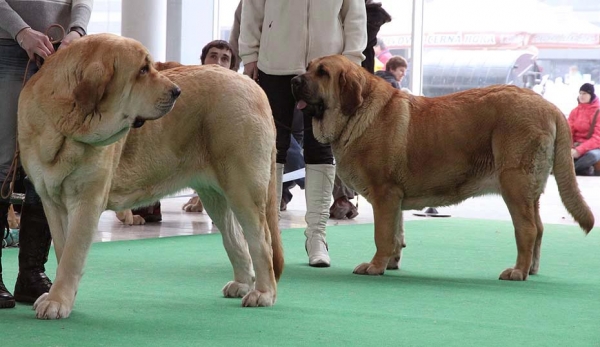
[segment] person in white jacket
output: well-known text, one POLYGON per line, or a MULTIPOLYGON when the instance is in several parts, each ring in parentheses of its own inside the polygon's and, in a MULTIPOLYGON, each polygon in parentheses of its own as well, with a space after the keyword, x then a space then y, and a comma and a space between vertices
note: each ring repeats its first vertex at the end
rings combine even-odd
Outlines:
MULTIPOLYGON (((286 155, 290 144, 291 128, 295 103, 291 90, 291 79, 297 75, 305 72, 308 64, 312 59, 333 54, 342 54, 359 65, 364 58, 363 51, 367 44, 365 0, 243 0, 239 44, 239 53, 244 65, 244 73, 257 81, 267 95, 271 106, 277 129, 277 164, 278 198, 281 199, 282 179, 286 155)), ((326 238, 326 229, 335 174, 334 158, 330 147, 317 142, 310 127, 311 121, 310 117, 304 115, 304 157, 306 165, 306 185, 305 189, 307 210, 306 215, 305 245, 309 260, 309 265, 316 267, 330 267, 330 260, 326 238)))

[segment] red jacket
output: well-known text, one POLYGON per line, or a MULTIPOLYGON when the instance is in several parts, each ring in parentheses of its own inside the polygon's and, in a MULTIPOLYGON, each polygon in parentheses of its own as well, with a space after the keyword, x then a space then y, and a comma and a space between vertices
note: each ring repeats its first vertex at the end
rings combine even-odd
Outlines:
POLYGON ((570 126, 573 142, 577 142, 581 144, 575 148, 581 156, 593 149, 600 149, 600 114, 598 115, 594 131, 590 139, 586 139, 590 129, 595 112, 600 108, 600 98, 597 97, 589 103, 584 104, 580 103, 576 108, 571 111, 568 120, 570 126))

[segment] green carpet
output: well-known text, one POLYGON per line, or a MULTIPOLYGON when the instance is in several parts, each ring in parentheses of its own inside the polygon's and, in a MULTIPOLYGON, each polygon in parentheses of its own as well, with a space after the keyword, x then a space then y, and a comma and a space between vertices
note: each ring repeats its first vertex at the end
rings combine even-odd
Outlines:
MULTIPOLYGON (((68 320, 37 321, 30 306, 18 305, 16 309, 0 309, 0 346, 344 346, 599 346, 600 341, 600 233, 596 230, 586 237, 577 227, 547 225, 542 250, 540 274, 520 283, 500 281, 496 278, 502 270, 513 263, 516 255, 512 225, 504 222, 452 218, 406 222, 407 244, 401 269, 379 277, 358 276, 350 273, 358 263, 370 260, 374 252, 373 225, 338 226, 327 228, 333 267, 318 269, 307 267, 302 229, 283 230, 287 265, 280 283, 277 304, 271 308, 240 308, 240 299, 226 299, 221 296, 220 289, 231 277, 232 272, 219 235, 203 235, 121 242, 99 243, 93 245, 73 313, 68 320)), ((7 287, 13 288, 16 275, 17 249, 5 249, 3 260, 7 287)), ((54 278, 55 260, 49 262, 49 275, 54 278)))

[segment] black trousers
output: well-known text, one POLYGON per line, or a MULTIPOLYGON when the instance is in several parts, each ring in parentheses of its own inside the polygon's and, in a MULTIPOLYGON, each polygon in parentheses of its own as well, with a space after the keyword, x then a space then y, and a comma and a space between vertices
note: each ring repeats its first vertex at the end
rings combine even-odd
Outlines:
MULTIPOLYGON (((277 152, 277 163, 286 164, 287 151, 290 145, 294 115, 295 102, 291 88, 291 79, 296 75, 269 75, 259 70, 258 82, 265 92, 268 98, 274 116, 277 132, 276 142, 277 152)), ((312 122, 311 117, 304 116, 304 134, 303 138, 304 158, 306 164, 333 164, 334 161, 332 151, 330 146, 319 143, 315 138, 311 126, 312 122)))

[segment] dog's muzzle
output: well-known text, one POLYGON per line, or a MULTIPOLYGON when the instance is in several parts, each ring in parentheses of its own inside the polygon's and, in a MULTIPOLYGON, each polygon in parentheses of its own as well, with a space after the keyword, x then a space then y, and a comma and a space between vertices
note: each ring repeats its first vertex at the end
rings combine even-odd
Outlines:
POLYGON ((297 103, 296 108, 302 111, 304 115, 319 119, 322 119, 326 108, 324 103, 322 100, 314 101, 312 99, 307 92, 307 88, 306 79, 302 75, 292 78, 291 83, 292 93, 297 103))

